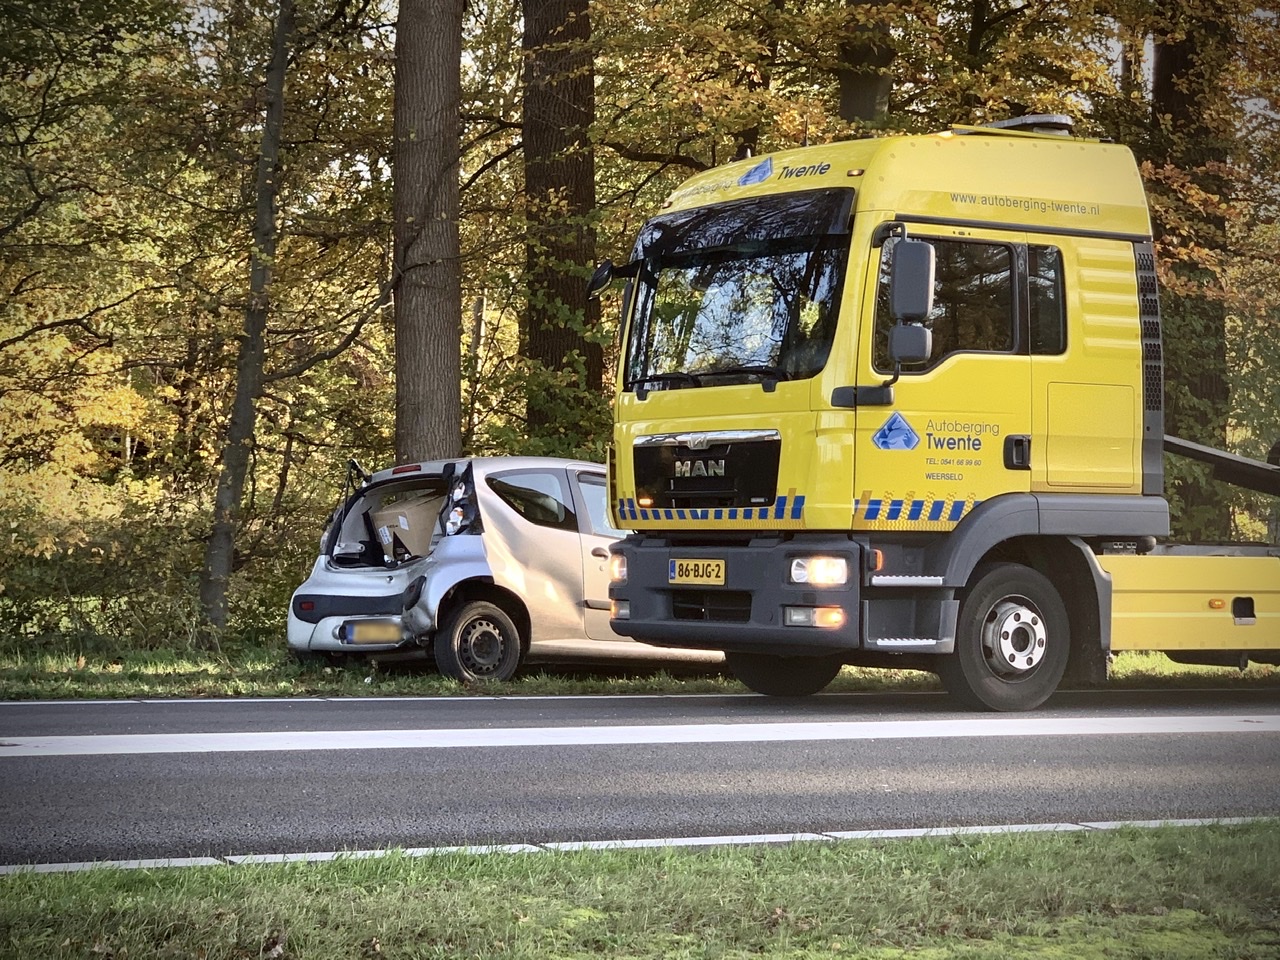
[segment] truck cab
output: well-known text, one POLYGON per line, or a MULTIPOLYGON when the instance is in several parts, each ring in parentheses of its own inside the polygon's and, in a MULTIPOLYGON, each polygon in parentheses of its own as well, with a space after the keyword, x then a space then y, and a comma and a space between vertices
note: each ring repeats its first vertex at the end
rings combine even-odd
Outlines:
POLYGON ((820 690, 845 663, 931 667, 963 701, 989 709, 1025 709, 1046 699, 1066 671, 1072 632, 1108 649, 1112 585, 1103 557, 1146 552, 1170 531, 1163 486, 1161 333, 1150 222, 1139 172, 1127 147, 1069 137, 1056 117, 1027 129, 958 128, 927 136, 900 136, 800 148, 707 171, 679 187, 641 231, 622 274, 628 277, 610 459, 611 500, 617 525, 637 532, 616 546, 613 629, 649 643, 722 649, 739 678, 762 693, 797 694, 820 690), (991 593, 979 612, 970 598, 991 593))

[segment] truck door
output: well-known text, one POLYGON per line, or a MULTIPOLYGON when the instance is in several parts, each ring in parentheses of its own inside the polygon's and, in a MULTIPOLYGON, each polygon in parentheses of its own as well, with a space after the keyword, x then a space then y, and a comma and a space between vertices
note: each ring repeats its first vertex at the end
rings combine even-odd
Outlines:
MULTIPOLYGON (((902 368, 890 405, 858 404, 853 527, 862 529, 948 530, 977 504, 1002 493, 1030 491, 1031 428, 1031 369, 1020 318, 1025 309, 1018 293, 1019 258, 1026 255, 1022 235, 929 226, 912 230, 912 239, 928 241, 935 249, 935 306, 925 324, 932 329, 932 352, 928 361, 902 368)), ((895 238, 888 238, 871 261, 863 315, 876 318, 863 338, 859 383, 873 385, 888 381, 894 374, 888 355, 889 310, 888 286, 895 238)))
MULTIPOLYGON (((1143 391, 1138 289, 1133 247, 1129 242, 1090 238, 1031 238, 1027 246, 1028 320, 1033 382, 1033 415, 1036 438, 1032 452, 1034 491, 1133 493, 1141 491, 1143 391)), ((1156 382, 1154 402, 1158 410, 1160 384, 1156 382)))

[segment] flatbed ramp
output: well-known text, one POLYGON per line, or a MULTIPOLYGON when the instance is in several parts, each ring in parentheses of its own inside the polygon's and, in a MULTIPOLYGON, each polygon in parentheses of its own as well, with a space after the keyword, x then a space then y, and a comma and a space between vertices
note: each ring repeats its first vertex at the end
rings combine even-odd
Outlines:
MULTIPOLYGON (((1280 464, 1269 463, 1234 454, 1166 434, 1163 443, 1164 450, 1172 454, 1210 464, 1213 468, 1213 475, 1222 481, 1261 493, 1280 496, 1280 464)), ((1280 444, 1272 450, 1274 456, 1280 444)))

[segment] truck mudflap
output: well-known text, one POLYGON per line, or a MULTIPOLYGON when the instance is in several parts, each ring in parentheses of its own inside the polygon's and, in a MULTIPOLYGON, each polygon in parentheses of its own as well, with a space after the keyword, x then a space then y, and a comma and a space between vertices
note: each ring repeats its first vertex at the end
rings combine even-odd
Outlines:
POLYGON ((940 590, 933 578, 922 578, 920 583, 873 586, 865 543, 840 534, 815 534, 708 543, 634 534, 614 548, 626 558, 626 579, 610 586, 614 612, 610 625, 618 633, 649 644, 789 656, 849 656, 866 650, 888 653, 947 653, 953 648, 955 607, 950 591, 940 590), (808 583, 803 567, 817 558, 830 568, 843 570, 842 582, 808 583), (881 625, 872 618, 868 598, 890 591, 906 605, 898 612, 882 603, 876 605, 876 617, 888 619, 881 625), (917 608, 934 611, 932 628, 919 636, 911 629, 917 608), (916 604, 912 595, 922 591, 933 602, 916 604))

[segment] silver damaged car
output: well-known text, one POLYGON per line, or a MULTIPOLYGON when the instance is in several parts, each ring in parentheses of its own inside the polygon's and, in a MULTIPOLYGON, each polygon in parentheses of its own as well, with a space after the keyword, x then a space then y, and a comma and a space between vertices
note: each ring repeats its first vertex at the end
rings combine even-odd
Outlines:
POLYGON ((357 653, 430 651, 441 673, 464 682, 512 677, 531 645, 547 639, 625 640, 609 629, 609 544, 626 533, 610 525, 604 466, 555 458, 497 457, 404 464, 367 476, 353 461, 348 472, 347 492, 323 535, 320 553, 307 579, 293 594, 288 614, 287 643, 299 659, 357 653))

